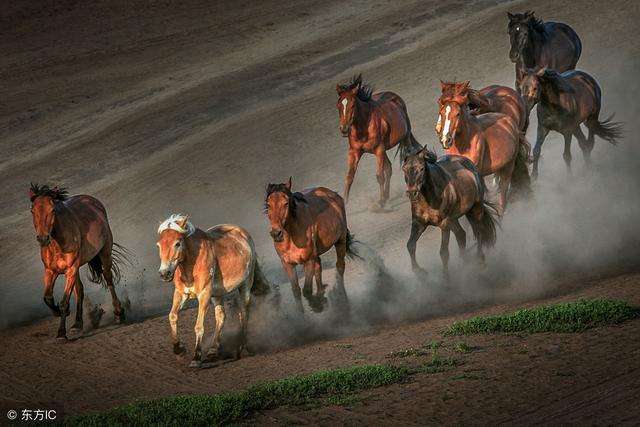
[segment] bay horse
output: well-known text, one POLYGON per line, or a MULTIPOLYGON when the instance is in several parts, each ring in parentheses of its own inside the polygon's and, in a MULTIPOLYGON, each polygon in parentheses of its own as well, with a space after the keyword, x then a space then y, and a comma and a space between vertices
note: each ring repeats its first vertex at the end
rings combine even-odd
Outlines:
POLYGON ((466 216, 470 224, 477 243, 477 256, 484 263, 484 248, 492 247, 496 240, 496 227, 495 210, 491 204, 486 201, 484 183, 475 165, 466 157, 454 155, 446 155, 438 158, 426 148, 404 159, 403 170, 407 193, 411 204, 412 220, 411 232, 407 245, 413 270, 417 272, 423 271, 415 259, 416 242, 430 225, 440 227, 442 234, 440 252, 445 278, 448 278, 449 246, 450 231, 453 231, 462 255, 466 248, 466 233, 459 222, 459 217, 466 216))
POLYGON ((562 72, 575 69, 582 52, 582 43, 576 32, 568 24, 553 22, 544 22, 535 16, 534 11, 528 11, 524 13, 507 13, 509 21, 508 29, 511 45, 509 55, 510 59, 515 65, 516 79, 515 86, 518 91, 526 68, 540 68, 547 67, 562 72))
POLYGON ((247 329, 251 299, 251 295, 263 295, 269 292, 270 286, 263 274, 259 265, 253 240, 247 231, 236 225, 224 224, 215 226, 205 231, 195 227, 188 219, 187 215, 173 214, 159 225, 157 245, 159 250, 160 264, 159 273, 163 281, 175 283, 172 305, 169 315, 174 354, 182 354, 185 350, 179 339, 177 329, 178 313, 189 299, 198 299, 198 311, 195 326, 195 350, 190 367, 200 367, 202 363, 202 339, 204 335, 204 321, 211 302, 213 302, 216 321, 212 346, 207 355, 207 361, 212 361, 218 357, 221 335, 225 320, 224 298, 229 295, 240 309, 238 313, 241 338, 236 349, 235 358, 239 359, 247 346, 247 329))
POLYGON ((287 183, 268 184, 265 199, 265 211, 270 223, 270 233, 277 253, 289 280, 299 310, 303 310, 296 266, 303 265, 305 277, 303 291, 305 297, 314 311, 321 311, 325 286, 322 279, 322 268, 320 256, 335 246, 336 252, 337 289, 346 303, 346 292, 344 286, 345 256, 359 257, 353 246, 354 241, 348 229, 344 202, 341 196, 329 189, 322 187, 313 187, 297 192, 292 192, 292 178, 290 177, 287 183), (314 277, 318 293, 314 299, 312 286, 314 277))
POLYGON ((345 203, 348 202, 350 189, 360 160, 364 152, 376 155, 377 167, 376 175, 380 190, 380 198, 379 203, 382 208, 389 198, 390 184, 392 173, 392 166, 386 152, 396 146, 401 161, 408 153, 421 147, 413 135, 406 106, 401 97, 394 93, 389 91, 378 92, 374 94, 372 88, 362 81, 362 75, 357 75, 347 84, 337 84, 336 89, 338 96, 337 108, 339 113, 339 129, 343 137, 348 137, 349 145, 347 159, 348 171, 345 179, 344 194, 345 203))
POLYGON ((563 156, 569 173, 571 169, 571 153, 570 148, 572 136, 576 136, 586 164, 590 166, 590 155, 594 145, 596 135, 614 145, 622 135, 622 123, 612 122, 613 115, 601 122, 599 118, 601 107, 601 89, 593 77, 582 71, 572 70, 560 74, 554 70, 544 68, 537 70, 527 69, 521 83, 521 91, 527 102, 531 107, 537 104, 538 125, 536 142, 533 152, 533 176, 538 177, 538 163, 543 143, 549 131, 553 130, 563 135, 565 144, 563 156), (587 137, 583 134, 580 125, 585 124, 589 132, 587 137))
POLYGON ((531 191, 529 174, 527 166, 530 147, 518 125, 510 116, 500 113, 471 114, 469 106, 469 81, 458 83, 449 83, 441 82, 442 94, 439 100, 439 112, 435 130, 443 147, 448 154, 461 155, 467 157, 473 162, 481 176, 495 174, 498 179, 499 200, 498 205, 499 214, 503 216, 507 202, 507 192, 511 186, 511 194, 529 196, 531 191))
POLYGON ((478 115, 488 113, 501 113, 511 117, 518 126, 521 132, 526 134, 529 122, 529 117, 526 104, 519 92, 509 87, 498 85, 491 85, 478 90, 469 88, 468 92, 469 104, 472 115, 478 115))
POLYGON ((105 285, 111 293, 116 323, 124 322, 125 312, 113 286, 120 281, 120 263, 126 260, 126 249, 114 243, 105 208, 101 202, 89 195, 77 195, 69 197, 66 189, 44 185, 31 184, 29 194, 33 222, 44 268, 44 301, 56 317, 60 317, 57 339, 66 339, 66 319, 69 314, 70 292, 74 292, 76 300, 76 319, 70 331, 81 333, 83 326, 83 308, 84 290, 79 271, 81 266, 88 264, 90 281, 105 285), (64 294, 58 306, 54 303, 53 291, 56 280, 61 273, 65 275, 64 294))
POLYGON ((235 355, 238 360, 247 346, 247 327, 252 295, 263 295, 269 292, 270 286, 260 267, 253 240, 246 230, 236 225, 226 224, 217 225, 205 231, 195 227, 186 215, 173 214, 158 226, 158 249, 160 256, 160 267, 158 271, 163 281, 168 282, 173 280, 174 288, 169 321, 174 354, 181 354, 185 351, 178 336, 178 313, 189 299, 198 299, 198 315, 195 326, 196 344, 190 367, 199 367, 202 363, 202 338, 204 334, 204 321, 211 302, 213 302, 216 324, 213 336, 213 343, 207 355, 207 360, 211 361, 217 358, 220 347, 220 339, 225 319, 224 298, 230 296, 239 308, 238 317, 240 324, 240 339, 235 355))

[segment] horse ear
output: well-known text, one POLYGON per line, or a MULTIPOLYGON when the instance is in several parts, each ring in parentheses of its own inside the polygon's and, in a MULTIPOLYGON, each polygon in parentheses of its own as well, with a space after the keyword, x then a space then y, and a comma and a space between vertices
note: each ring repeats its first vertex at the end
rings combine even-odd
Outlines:
POLYGON ((336 91, 338 95, 341 95, 342 93, 342 88, 340 84, 336 84, 336 91))
POLYGON ((526 18, 530 18, 534 16, 534 11, 529 10, 525 12, 525 16, 526 18))
POLYGON ((180 218, 181 219, 176 220, 176 224, 181 228, 185 230, 190 216, 186 215, 180 218))
POLYGON ((34 189, 30 188, 28 193, 29 195, 30 200, 33 201, 36 195, 36 193, 32 190, 34 189))
POLYGON ((441 90, 444 91, 447 86, 447 83, 441 80, 440 79, 441 90))
POLYGON ((287 189, 287 190, 291 191, 292 185, 292 177, 291 175, 288 181, 285 185, 285 186, 287 189))

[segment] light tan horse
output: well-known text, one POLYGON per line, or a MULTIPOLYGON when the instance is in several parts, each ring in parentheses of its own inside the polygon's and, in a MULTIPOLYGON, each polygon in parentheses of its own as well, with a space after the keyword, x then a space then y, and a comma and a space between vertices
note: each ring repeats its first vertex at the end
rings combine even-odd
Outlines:
POLYGON ((439 100, 439 113, 435 128, 441 143, 447 154, 453 154, 467 157, 473 162, 481 176, 494 174, 498 178, 499 196, 499 214, 503 216, 507 203, 507 192, 510 187, 514 195, 520 193, 527 197, 530 192, 530 179, 527 165, 530 147, 518 125, 510 116, 499 113, 487 113, 476 116, 471 113, 469 107, 469 81, 458 83, 442 83, 442 94, 439 100))
POLYGON ((199 304, 195 330, 196 339, 194 355, 190 367, 200 367, 202 362, 202 340, 204 333, 204 321, 211 301, 213 301, 216 322, 212 346, 207 356, 208 362, 218 357, 222 329, 225 321, 224 296, 231 296, 239 309, 239 320, 241 328, 241 337, 236 352, 236 358, 240 358, 242 352, 246 347, 249 310, 252 295, 266 294, 269 290, 269 285, 260 269, 253 241, 247 231, 238 226, 226 224, 216 226, 204 231, 193 226, 185 215, 173 214, 158 227, 159 238, 157 243, 161 262, 159 272, 162 279, 167 282, 173 280, 175 287, 172 307, 169 315, 174 353, 179 355, 185 351, 180 342, 177 331, 178 312, 189 299, 197 299, 199 304))

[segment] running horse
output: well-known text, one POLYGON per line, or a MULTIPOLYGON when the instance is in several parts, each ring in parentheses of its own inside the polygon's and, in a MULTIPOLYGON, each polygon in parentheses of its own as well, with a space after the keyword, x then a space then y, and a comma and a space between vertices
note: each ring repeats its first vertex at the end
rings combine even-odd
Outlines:
POLYGON ((415 260, 416 242, 430 225, 440 227, 442 234, 440 252, 445 278, 448 279, 449 245, 450 231, 454 233, 462 255, 466 250, 466 233, 458 221, 463 215, 468 219, 477 243, 477 254, 481 262, 485 262, 483 248, 494 246, 496 239, 496 227, 495 210, 491 204, 486 201, 484 183, 473 163, 466 157, 454 155, 447 155, 437 159, 435 154, 426 149, 407 157, 403 165, 404 176, 407 188, 407 194, 411 204, 412 220, 411 234, 407 246, 414 272, 424 271, 415 260))
POLYGON ((562 72, 575 69, 582 50, 582 43, 576 32, 568 24, 553 22, 544 22, 535 16, 534 11, 528 11, 524 13, 507 13, 509 21, 508 30, 511 45, 509 55, 510 60, 515 64, 516 79, 515 88, 520 92, 521 82, 526 69, 547 67, 562 72))
POLYGON ((442 94, 439 100, 439 112, 435 130, 443 147, 448 154, 461 155, 467 157, 473 162, 481 176, 495 174, 498 179, 499 200, 498 207, 499 214, 503 216, 507 203, 507 192, 510 188, 513 196, 519 195, 528 196, 530 192, 530 180, 527 165, 530 147, 516 122, 508 115, 500 113, 488 113, 477 115, 472 114, 469 107, 469 81, 460 83, 449 83, 441 82, 442 94))
POLYGON ((322 279, 322 268, 320 256, 335 246, 336 252, 337 289, 346 304, 347 300, 344 286, 345 256, 358 256, 353 246, 354 241, 348 229, 344 201, 335 191, 322 187, 312 187, 299 192, 292 192, 292 177, 286 183, 268 184, 266 191, 265 210, 271 226, 270 235, 273 240, 275 249, 289 280, 299 310, 303 310, 296 266, 303 265, 305 278, 304 282, 303 293, 313 311, 321 311, 325 286, 322 279), (312 288, 314 277, 317 288, 317 294, 314 298, 312 288))
POLYGON ((590 157, 594 144, 596 135, 614 145, 622 135, 622 123, 612 122, 613 115, 601 122, 599 118, 601 107, 601 90, 595 79, 583 71, 571 70, 561 74, 554 70, 544 68, 539 70, 526 70, 521 85, 521 91, 527 103, 531 108, 537 104, 538 125, 536 142, 533 152, 533 176, 538 177, 538 164, 543 143, 549 132, 553 130, 563 135, 565 144, 563 156, 569 173, 571 169, 571 152, 570 148, 572 136, 576 136, 586 164, 590 165, 590 157), (580 124, 585 124, 589 132, 587 138, 582 131, 580 124))
POLYGON ((412 133, 411 125, 405 104, 401 97, 392 92, 386 91, 373 94, 371 87, 363 82, 361 75, 357 75, 349 83, 335 85, 338 96, 337 108, 339 113, 339 129, 343 137, 348 137, 349 145, 347 159, 348 169, 345 181, 344 192, 345 203, 348 202, 350 189, 360 160, 364 152, 376 155, 377 165, 376 177, 380 188, 380 198, 379 203, 382 208, 389 199, 390 183, 392 172, 392 166, 386 151, 398 146, 396 155, 400 154, 400 161, 412 151, 421 148, 412 133))
MULTIPOLYGON (((125 311, 115 292, 114 285, 119 282, 120 276, 119 264, 125 260, 126 249, 114 243, 105 208, 102 203, 92 196, 84 195, 77 195, 69 197, 67 191, 63 188, 31 184, 29 194, 33 222, 44 268, 44 302, 60 320, 57 338, 66 339, 66 319, 69 314, 70 292, 74 292, 76 300, 76 319, 70 331, 81 333, 83 328, 83 308, 84 290, 79 271, 81 266, 88 264, 90 281, 105 285, 111 293, 116 323, 122 322, 125 317, 125 311), (56 280, 61 273, 65 275, 64 293, 59 305, 55 304, 53 291, 56 280)), ((100 319, 93 319, 96 324, 100 319)))
POLYGON ((195 328, 195 350, 190 367, 200 367, 202 363, 202 341, 204 334, 204 321, 211 302, 213 302, 216 321, 212 346, 207 355, 207 361, 214 361, 219 355, 221 335, 225 320, 224 298, 229 295, 239 309, 240 338, 235 355, 236 359, 241 357, 243 350, 247 349, 247 329, 251 299, 252 295, 263 295, 269 292, 270 286, 261 270, 252 238, 247 231, 237 225, 221 224, 204 231, 195 227, 188 219, 187 215, 173 214, 159 225, 157 246, 159 250, 160 264, 159 273, 163 281, 174 283, 173 301, 169 316, 174 354, 183 354, 185 350, 179 339, 177 330, 178 314, 180 310, 189 299, 198 299, 198 310, 195 328))

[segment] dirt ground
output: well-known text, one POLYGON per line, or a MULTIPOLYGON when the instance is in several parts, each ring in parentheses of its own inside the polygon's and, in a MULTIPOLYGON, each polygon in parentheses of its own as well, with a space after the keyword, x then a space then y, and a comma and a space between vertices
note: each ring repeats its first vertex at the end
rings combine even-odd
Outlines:
MULTIPOLYGON (((215 393, 293 374, 346 365, 385 362, 389 353, 439 338, 438 331, 453 320, 474 314, 507 310, 531 303, 596 295, 623 298, 639 305, 640 237, 639 217, 640 153, 637 146, 640 57, 640 5, 633 0, 560 2, 554 1, 303 1, 285 4, 277 1, 83 2, 64 0, 53 2, 11 2, 0 9, 0 141, 4 155, 0 161, 0 260, 0 343, 0 408, 51 406, 66 414, 107 408, 136 399, 187 393, 215 393), (345 168, 345 141, 339 136, 334 85, 360 71, 378 89, 392 89, 406 100, 417 140, 435 147, 434 127, 439 80, 469 79, 476 88, 495 83, 513 85, 514 73, 508 58, 505 11, 534 9, 541 17, 569 22, 580 34, 584 47, 579 66, 596 76, 603 89, 603 112, 627 123, 625 140, 617 148, 597 141, 592 172, 584 170, 578 148, 574 143, 574 175, 565 173, 559 136, 551 135, 546 143, 533 201, 510 208, 484 271, 465 265, 452 247, 452 283, 445 287, 440 278, 439 231, 428 231, 419 243, 418 257, 430 273, 426 283, 409 274, 405 244, 411 222, 400 171, 395 160, 391 202, 387 212, 375 213, 370 209, 378 193, 372 158, 362 159, 347 212, 351 231, 383 258, 395 284, 379 294, 366 264, 349 263, 346 281, 355 316, 348 323, 331 312, 301 317, 291 311, 290 292, 269 238, 262 208, 265 184, 293 176, 295 189, 317 184, 341 190, 345 168), (166 313, 173 289, 157 280, 156 225, 172 212, 188 212, 199 227, 228 222, 244 225, 253 235, 268 277, 281 286, 282 304, 278 311, 263 303, 254 313, 250 329, 259 354, 214 368, 195 372, 170 352, 166 313), (72 193, 94 193, 107 207, 116 241, 136 253, 118 292, 131 301, 130 325, 115 327, 106 293, 97 286, 86 286, 91 300, 108 311, 100 328, 64 345, 54 340, 56 325, 42 303, 41 264, 28 209, 27 189, 30 181, 66 185, 72 193)), ((638 320, 573 336, 553 334, 464 338, 478 350, 458 357, 465 363, 449 372, 417 375, 409 382, 363 393, 361 402, 349 407, 283 408, 257 415, 251 423, 373 423, 632 423, 637 417, 638 320)), ((188 347, 192 344, 194 313, 192 308, 181 315, 180 332, 188 347)), ((331 282, 333 254, 327 254, 325 276, 331 282)), ((527 138, 535 140, 534 116, 527 138)), ((445 338, 445 353, 457 341, 445 338)))

